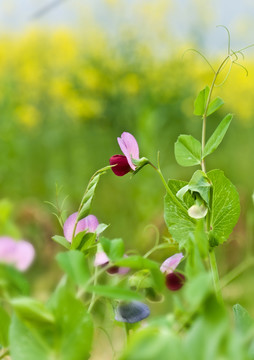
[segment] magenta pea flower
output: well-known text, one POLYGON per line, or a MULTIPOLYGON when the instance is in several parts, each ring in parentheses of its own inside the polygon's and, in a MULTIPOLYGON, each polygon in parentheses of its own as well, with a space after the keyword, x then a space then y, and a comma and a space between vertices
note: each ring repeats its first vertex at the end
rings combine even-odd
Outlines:
POLYGON ((184 257, 182 253, 177 253, 170 257, 165 260, 162 264, 160 268, 161 272, 165 274, 166 274, 166 285, 170 291, 176 291, 180 289, 183 285, 185 281, 185 276, 179 272, 175 271, 175 270, 181 261, 183 257, 184 257))
MULTIPOLYGON (((108 264, 109 264, 110 260, 104 251, 98 251, 96 254, 94 262, 94 266, 104 266, 108 264)), ((125 274, 129 272, 130 269, 127 267, 120 267, 113 265, 112 266, 108 268, 107 272, 112 275, 115 274, 125 275, 125 274)), ((126 255, 125 256, 126 258, 126 255)))
MULTIPOLYGON (((98 219, 93 215, 89 215, 86 217, 78 221, 74 236, 78 234, 78 233, 86 230, 89 232, 94 233, 96 230, 99 224, 98 219)), ((64 224, 63 230, 64 232, 64 237, 65 237, 67 241, 71 242, 72 240, 74 228, 78 214, 78 212, 75 212, 67 218, 64 224)))
POLYGON ((122 176, 126 174, 132 170, 135 171, 136 167, 134 163, 133 164, 133 160, 139 160, 139 149, 138 144, 134 136, 131 134, 127 132, 123 132, 121 136, 117 138, 118 142, 119 145, 124 155, 115 155, 111 157, 109 161, 110 165, 114 165, 116 166, 112 167, 112 171, 118 176, 122 176))
POLYGON ((13 266, 20 271, 25 271, 29 268, 33 261, 35 256, 35 251, 33 245, 26 241, 22 240, 17 241, 10 237, 6 236, 2 236, 0 239, 0 263, 8 264, 13 266))
POLYGON ((113 155, 110 159, 109 161, 110 165, 115 165, 112 167, 112 171, 118 176, 122 176, 126 174, 131 171, 131 168, 127 160, 126 156, 122 155, 113 155))

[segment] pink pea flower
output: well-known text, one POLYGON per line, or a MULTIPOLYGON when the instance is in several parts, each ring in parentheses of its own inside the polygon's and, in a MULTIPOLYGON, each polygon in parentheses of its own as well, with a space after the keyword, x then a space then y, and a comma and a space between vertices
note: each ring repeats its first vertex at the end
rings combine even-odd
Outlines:
POLYGON ((184 257, 182 253, 177 253, 173 255, 165 260, 162 264, 160 268, 161 272, 164 273, 168 274, 173 272, 177 267, 182 259, 184 257))
POLYGON ((176 291, 180 289, 183 285, 185 281, 185 276, 182 274, 176 271, 175 270, 181 261, 182 258, 184 257, 182 253, 177 253, 170 257, 165 260, 162 264, 160 268, 161 272, 166 274, 166 285, 170 291, 176 291))
MULTIPOLYGON (((75 234, 76 235, 80 232, 87 230, 89 232, 95 232, 99 224, 98 219, 93 215, 89 215, 86 217, 78 221, 76 229, 75 234)), ((78 212, 75 212, 67 218, 64 224, 63 230, 64 232, 64 237, 65 237, 67 241, 71 242, 73 234, 74 228, 78 214, 78 212)))
MULTIPOLYGON (((104 251, 100 251, 96 253, 96 254, 94 262, 94 266, 104 266, 108 264, 109 264, 110 260, 104 251)), ((130 269, 126 267, 120 267, 112 265, 107 271, 110 274, 117 274, 124 275, 129 272, 130 269)), ((126 255, 125 256, 126 258, 126 255)))
POLYGON ((13 266, 20 271, 25 271, 29 268, 33 261, 35 256, 35 251, 33 246, 28 241, 22 240, 16 241, 10 237, 4 236, 0 238, 0 262, 2 263, 9 264, 13 266))
POLYGON ((110 158, 110 165, 117 165, 113 167, 112 166, 112 171, 118 176, 122 176, 132 170, 134 171, 136 168, 135 164, 133 164, 132 159, 138 160, 139 158, 139 149, 138 144, 134 136, 131 134, 127 132, 123 132, 121 136, 117 138, 118 142, 119 145, 124 155, 115 155, 110 158))

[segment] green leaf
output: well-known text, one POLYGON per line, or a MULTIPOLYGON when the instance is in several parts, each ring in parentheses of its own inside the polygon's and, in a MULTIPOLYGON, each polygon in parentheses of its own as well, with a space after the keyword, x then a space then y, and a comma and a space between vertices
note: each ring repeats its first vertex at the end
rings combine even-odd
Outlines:
POLYGON ((197 227, 194 236, 192 236, 186 248, 188 255, 185 267, 185 272, 188 278, 192 279, 198 276, 206 271, 204 265, 204 260, 208 255, 208 241, 206 233, 204 231, 204 224, 202 219, 197 222, 197 227))
POLYGON ((197 165, 201 163, 201 143, 193 137, 190 135, 180 135, 177 140, 175 144, 175 153, 176 161, 182 166, 192 166, 197 165))
POLYGON ((153 285, 153 280, 152 280, 150 271, 148 269, 144 269, 136 272, 131 276, 128 279, 129 286, 132 287, 139 289, 141 289, 152 288, 154 284, 153 285))
POLYGON ((56 339, 55 345, 56 349, 54 349, 55 355, 52 359, 71 360, 87 360, 90 358, 90 354, 93 337, 93 324, 90 316, 87 312, 82 301, 76 298, 75 294, 71 292, 68 287, 64 286, 57 290, 57 293, 53 294, 54 299, 50 303, 50 309, 54 314, 56 321, 54 336, 56 339))
POLYGON ((219 97, 217 97, 212 101, 211 101, 208 107, 207 114, 207 116, 209 116, 213 113, 217 111, 224 103, 223 99, 219 97))
POLYGON ((20 294, 25 295, 29 293, 29 285, 26 279, 23 274, 22 274, 13 267, 8 265, 2 264, 0 264, 0 289, 3 288, 10 294, 13 296, 14 295, 20 294))
POLYGON ((8 347, 9 344, 8 337, 10 322, 10 318, 8 314, 3 307, 0 306, 0 348, 3 347, 8 347))
POLYGON ((186 360, 183 353, 182 343, 181 338, 168 329, 170 329, 168 324, 164 324, 160 326, 146 326, 142 328, 135 332, 135 336, 130 337, 130 342, 129 340, 128 346, 125 347, 123 355, 120 358, 120 360, 153 360, 157 359, 162 360, 186 360))
POLYGON ((212 282, 209 274, 205 272, 203 272, 198 275, 192 278, 187 282, 186 283, 183 289, 184 293, 185 300, 188 302, 188 311, 194 311, 198 309, 201 305, 204 300, 212 291, 212 282))
POLYGON ((199 193, 201 197, 206 203, 208 206, 209 204, 210 198, 210 194, 211 184, 208 178, 204 172, 200 170, 197 170, 193 175, 188 185, 189 185, 189 189, 190 191, 199 193))
POLYGON ((96 231, 97 236, 104 232, 109 226, 108 224, 101 223, 97 226, 96 231))
POLYGON ((177 198, 176 193, 182 188, 188 184, 184 181, 176 180, 169 180, 168 185, 174 196, 178 202, 174 201, 170 195, 166 194, 164 202, 164 216, 166 224, 171 235, 176 242, 179 243, 180 248, 184 247, 189 240, 190 234, 194 234, 195 229, 196 225, 196 220, 190 218, 187 211, 194 203, 193 198, 190 193, 186 193, 184 197, 184 202, 177 198), (179 201, 182 206, 178 205, 179 201))
POLYGON ((67 249, 70 249, 71 248, 71 244, 64 238, 66 237, 56 235, 52 237, 52 241, 53 240, 57 243, 63 246, 67 249))
POLYGON ((208 205, 209 205, 211 184, 208 178, 204 172, 200 170, 197 170, 193 175, 190 181, 190 182, 177 192, 176 196, 182 200, 183 201, 184 200, 184 196, 188 190, 192 191, 193 192, 197 192, 206 203, 208 205))
POLYGON ((101 296, 115 299, 128 301, 135 300, 141 300, 143 299, 142 295, 129 289, 117 286, 100 285, 96 285, 94 286, 90 286, 86 288, 87 292, 91 292, 101 296))
POLYGON ((96 233, 92 233, 88 232, 85 230, 86 231, 79 232, 74 238, 71 245, 71 250, 77 250, 75 249, 81 250, 85 249, 89 246, 93 245, 95 243, 96 239, 96 233), (88 242, 88 246, 86 245, 88 242))
POLYGON ((118 259, 123 257, 124 253, 124 244, 122 239, 116 239, 110 240, 104 237, 103 237, 99 239, 102 246, 105 253, 106 253, 110 260, 114 262, 115 261, 118 259))
POLYGON ((223 171, 219 170, 213 170, 209 172, 208 171, 207 175, 211 182, 213 187, 212 200, 211 221, 210 225, 211 227, 210 236, 216 239, 218 243, 222 243, 227 240, 229 236, 237 222, 240 214, 240 205, 239 196, 237 191, 234 185, 224 175, 223 171))
POLYGON ((13 307, 17 315, 24 321, 32 323, 38 323, 39 325, 46 324, 50 323, 50 324, 54 323, 54 318, 52 314, 46 308, 43 303, 34 299, 26 297, 22 297, 18 298, 15 298, 11 300, 11 304, 13 307))
POLYGON ((71 250, 63 253, 59 253, 56 257, 56 259, 59 265, 74 282, 78 285, 84 286, 89 278, 90 278, 90 275, 86 259, 83 253, 79 251, 75 250, 71 250))
MULTIPOLYGON (((185 353, 182 358, 186 360, 191 360, 196 359, 203 360, 232 359, 236 360, 236 358, 229 357, 227 352, 228 336, 230 333, 230 326, 225 309, 221 304, 216 301, 215 297, 210 295, 200 307, 199 305, 197 315, 193 320, 184 337, 182 343, 185 353)), ((200 282, 199 287, 197 292, 203 292, 202 287, 206 288, 206 284, 200 282)), ((199 294, 193 294, 194 296, 199 294)))
POLYGON ((10 329, 10 350, 12 360, 47 360, 51 359, 72 360, 89 360, 93 335, 93 325, 90 317, 81 301, 76 298, 75 294, 70 291, 66 286, 60 286, 54 294, 47 305, 49 312, 53 314, 55 322, 47 327, 42 327, 41 324, 34 322, 31 324, 24 321, 16 315, 12 318, 10 329))
POLYGON ((235 304, 233 307, 234 318, 236 326, 237 329, 242 332, 245 333, 252 327, 253 327, 254 323, 246 309, 244 308, 239 304, 235 304))
POLYGON ((204 149, 203 158, 204 158, 210 154, 215 151, 222 141, 227 131, 233 117, 233 115, 231 114, 227 114, 218 126, 207 142, 204 149))
POLYGON ((128 283, 131 288, 137 290, 135 291, 142 290, 145 292, 145 297, 151 301, 155 302, 163 300, 162 299, 162 295, 153 290, 157 288, 156 283, 156 278, 153 277, 150 270, 148 269, 144 269, 136 272, 133 275, 128 277, 128 283))
POLYGON ((194 114, 198 116, 202 116, 204 113, 208 97, 210 89, 207 85, 203 90, 201 90, 196 99, 194 103, 194 114))
POLYGON ((21 321, 17 316, 13 316, 11 323, 9 336, 10 338, 10 351, 12 360, 47 360, 53 357, 53 352, 50 347, 45 341, 39 329, 35 331, 26 324, 21 321))
POLYGON ((154 261, 144 258, 141 256, 135 255, 133 256, 129 256, 121 259, 115 262, 116 265, 122 267, 128 267, 132 269, 142 270, 145 269, 149 269, 151 273, 151 275, 153 279, 154 286, 157 291, 161 291, 163 289, 164 285, 164 275, 161 273, 159 264, 154 261))

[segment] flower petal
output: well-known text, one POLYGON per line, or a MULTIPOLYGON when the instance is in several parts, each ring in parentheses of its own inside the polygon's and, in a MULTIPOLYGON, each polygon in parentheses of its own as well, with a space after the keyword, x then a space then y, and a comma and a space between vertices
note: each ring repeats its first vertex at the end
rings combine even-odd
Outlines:
POLYGON ((147 305, 137 301, 133 301, 129 303, 123 303, 119 305, 116 309, 115 314, 115 320, 122 322, 133 323, 139 322, 140 321, 144 319, 150 315, 150 310, 148 306, 147 305))
MULTIPOLYGON (((94 215, 89 215, 79 221, 78 221, 75 233, 75 235, 79 233, 80 232, 87 230, 90 232, 95 232, 96 228, 98 227, 99 223, 97 219, 94 215)), ((77 218, 78 212, 74 213, 68 217, 64 224, 64 228, 63 229, 65 238, 70 242, 72 241, 72 237, 75 224, 77 218)))
POLYGON ((122 176, 130 172, 131 168, 129 164, 126 156, 122 155, 113 155, 110 159, 109 161, 110 165, 114 165, 116 166, 112 167, 112 171, 118 176, 122 176))
POLYGON ((196 219, 204 218, 206 215, 208 211, 208 208, 206 206, 202 205, 200 205, 200 206, 196 204, 192 206, 188 209, 188 215, 193 218, 196 219))
POLYGON ((180 289, 184 284, 185 280, 185 276, 182 274, 178 272, 175 272, 167 274, 166 279, 166 285, 168 289, 172 291, 176 291, 180 289))
POLYGON ((88 229, 88 231, 94 233, 96 230, 99 224, 98 220, 95 216, 91 214, 86 217, 78 222, 77 229, 79 230, 79 227, 83 229, 84 228, 86 229, 82 230, 76 232, 85 231, 83 230, 88 229))
POLYGON ((105 265, 109 263, 109 259, 105 252, 101 251, 96 253, 94 262, 94 266, 98 266, 105 265))
POLYGON ((24 271, 28 269, 33 261, 35 256, 35 251, 33 246, 29 242, 22 240, 17 242, 17 246, 16 265, 17 269, 21 270, 19 271, 24 271))
POLYGON ((172 256, 166 259, 162 264, 160 268, 161 272, 164 273, 166 272, 168 274, 173 272, 179 264, 182 258, 184 257, 182 253, 177 253, 172 256))
POLYGON ((130 268, 124 267, 120 267, 113 265, 112 264, 112 268, 111 266, 107 271, 110 275, 116 275, 114 274, 124 275, 130 271, 130 268))
POLYGON ((127 132, 123 132, 120 138, 117 138, 118 142, 119 145, 123 153, 126 157, 129 164, 132 169, 135 170, 136 167, 135 166, 132 162, 131 158, 135 159, 139 159, 139 149, 138 144, 134 136, 131 134, 127 132))
POLYGON ((119 267, 118 272, 118 274, 123 275, 127 274, 130 270, 130 268, 126 267, 119 267))
POLYGON ((35 251, 33 245, 28 242, 24 240, 17 241, 9 237, 0 237, 0 262, 12 265, 18 269, 18 270, 23 271, 27 270, 33 261, 35 256, 35 251))

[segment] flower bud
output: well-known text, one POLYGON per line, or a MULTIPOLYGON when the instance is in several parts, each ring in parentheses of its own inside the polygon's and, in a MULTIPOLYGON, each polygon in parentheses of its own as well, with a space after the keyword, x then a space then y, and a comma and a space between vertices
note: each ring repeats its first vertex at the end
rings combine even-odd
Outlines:
POLYGON ((122 322, 133 323, 139 322, 140 321, 146 318, 150 315, 150 310, 148 306, 147 305, 137 301, 133 301, 129 303, 122 303, 116 308, 115 315, 115 320, 122 322))
POLYGON ((182 274, 178 272, 173 272, 168 274, 167 273, 166 280, 166 285, 168 289, 172 291, 176 291, 180 289, 184 284, 185 280, 185 276, 182 274))

